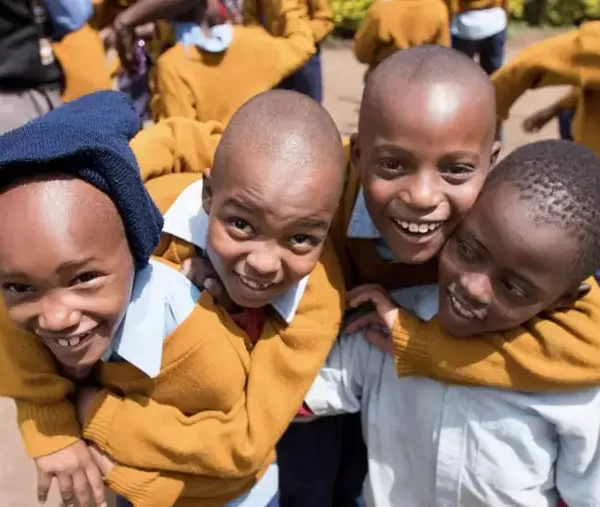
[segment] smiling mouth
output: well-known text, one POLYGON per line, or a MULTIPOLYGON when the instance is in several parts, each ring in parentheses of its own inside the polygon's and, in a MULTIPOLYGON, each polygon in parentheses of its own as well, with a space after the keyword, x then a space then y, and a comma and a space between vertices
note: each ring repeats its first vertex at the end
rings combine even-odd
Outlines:
POLYGON ((464 320, 477 320, 481 321, 484 320, 484 316, 478 311, 472 308, 470 308, 450 290, 447 290, 448 300, 449 298, 450 305, 454 313, 464 320))
POLYGON ((401 220, 396 218, 392 218, 392 220, 401 230, 407 234, 412 235, 416 237, 428 235, 438 230, 444 222, 413 222, 401 220))
POLYGON ((242 275, 236 273, 237 276, 242 284, 249 289, 256 292, 263 292, 269 290, 275 283, 260 283, 253 280, 242 275))
POLYGON ((72 348, 77 346, 85 342, 93 335, 96 330, 96 327, 85 333, 81 334, 68 338, 61 338, 55 341, 60 347, 67 348, 72 348))

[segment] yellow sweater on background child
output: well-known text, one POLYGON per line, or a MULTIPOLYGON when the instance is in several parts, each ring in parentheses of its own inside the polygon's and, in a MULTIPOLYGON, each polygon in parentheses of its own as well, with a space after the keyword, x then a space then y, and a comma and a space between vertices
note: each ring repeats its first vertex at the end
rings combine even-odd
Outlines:
POLYGON ((423 44, 437 44, 445 46, 450 46, 450 36, 448 12, 443 0, 376 0, 369 8, 365 19, 354 37, 354 54, 359 61, 368 65, 371 70, 385 58, 396 51, 423 44))
POLYGON ((151 106, 156 119, 174 116, 181 116, 201 121, 215 120, 225 124, 239 107, 253 96, 273 88, 282 80, 302 66, 315 52, 314 40, 308 20, 296 0, 275 0, 281 11, 281 36, 275 37, 259 26, 234 26, 232 44, 222 53, 212 53, 178 43, 163 54, 158 60, 156 67, 154 95, 151 106))
POLYGON ((506 119, 514 102, 528 90, 549 86, 570 84, 580 89, 565 99, 565 105, 576 105, 576 113, 572 123, 572 134, 575 141, 581 143, 600 155, 600 22, 588 22, 576 30, 532 44, 523 51, 513 60, 497 71, 492 77, 496 91, 498 116, 502 119, 506 119))
MULTIPOLYGON (((141 507, 163 507, 176 501, 178 506, 220 506, 251 488, 273 460, 274 443, 292 420, 315 376, 325 360, 339 329, 342 314, 343 280, 333 249, 328 244, 311 275, 293 321, 285 326, 278 317, 269 316, 257 344, 251 347, 245 335, 226 312, 215 306, 209 294, 203 294, 192 314, 165 342, 161 372, 156 379, 151 379, 127 363, 107 363, 100 366, 99 375, 102 384, 109 387, 95 401, 96 411, 86 424, 84 436, 95 442, 118 462, 106 480, 109 486, 141 507)), ((80 436, 72 405, 65 398, 75 388, 70 381, 58 375, 52 359, 36 337, 16 330, 3 317, 0 344, 1 393, 16 398, 20 428, 30 456, 44 455, 74 443, 80 436)), ((142 172, 145 179, 161 179, 160 189, 173 188, 159 194, 160 207, 169 207, 168 196, 175 196, 212 163, 212 150, 206 155, 196 149, 214 150, 215 133, 220 138, 220 128, 175 118, 143 132, 131 144, 143 168, 145 159, 151 162, 142 172), (181 178, 185 170, 191 177, 181 178)), ((181 242, 183 248, 166 248, 165 255, 182 261, 181 251, 195 256, 195 250, 181 242)))

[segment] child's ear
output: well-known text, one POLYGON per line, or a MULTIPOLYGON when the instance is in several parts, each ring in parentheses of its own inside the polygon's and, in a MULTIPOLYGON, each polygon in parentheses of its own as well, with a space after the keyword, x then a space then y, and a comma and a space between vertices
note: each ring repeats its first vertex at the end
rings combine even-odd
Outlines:
POLYGON ((500 140, 495 140, 493 144, 491 153, 490 162, 490 168, 493 169, 497 162, 500 152, 502 148, 502 144, 500 140))
POLYGON ((565 311, 571 309, 574 303, 578 300, 586 296, 590 292, 591 288, 588 283, 582 282, 582 283, 563 294, 548 310, 559 311, 565 311))
POLYGON ((210 170, 206 170, 203 178, 202 197, 202 205, 204 210, 207 215, 210 215, 210 211, 211 209, 213 192, 212 189, 212 181, 211 177, 210 170))
POLYGON ((360 169, 360 151, 358 146, 357 137, 357 133, 353 133, 350 137, 350 149, 351 163, 354 168, 358 170, 360 169))

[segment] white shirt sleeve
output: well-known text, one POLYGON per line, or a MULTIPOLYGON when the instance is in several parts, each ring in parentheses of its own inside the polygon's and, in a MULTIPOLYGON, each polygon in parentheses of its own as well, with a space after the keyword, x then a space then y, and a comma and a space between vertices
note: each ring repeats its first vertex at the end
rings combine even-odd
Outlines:
POLYGON ((546 419, 554 423, 558 437, 555 469, 556 485, 559 495, 569 507, 587 507, 600 506, 600 388, 594 388, 551 397, 557 403, 546 403, 543 407, 537 407, 543 414, 546 419))
POLYGON ((360 411, 363 388, 367 370, 374 358, 382 366, 385 358, 383 353, 368 343, 363 337, 362 332, 342 336, 336 342, 326 362, 305 398, 305 402, 315 415, 333 415, 341 413, 352 413, 360 411))

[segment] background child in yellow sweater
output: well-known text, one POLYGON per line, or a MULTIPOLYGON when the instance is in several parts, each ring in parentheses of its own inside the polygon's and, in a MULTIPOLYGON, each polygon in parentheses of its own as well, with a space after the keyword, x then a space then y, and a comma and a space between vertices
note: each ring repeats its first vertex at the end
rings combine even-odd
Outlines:
POLYGON ((354 37, 354 53, 359 62, 369 65, 370 71, 385 58, 396 51, 423 44, 437 44, 445 46, 450 46, 449 18, 446 4, 441 0, 377 0, 369 7, 365 19, 354 37))
POLYGON ((200 26, 204 13, 204 4, 180 19, 186 18, 188 26, 194 26, 198 36, 192 36, 189 31, 182 31, 179 41, 159 58, 156 68, 154 96, 152 106, 155 117, 183 116, 201 121, 215 120, 225 124, 234 112, 245 102, 256 94, 273 88, 285 77, 303 65, 315 51, 314 42, 309 21, 304 11, 295 0, 271 0, 281 14, 278 19, 281 36, 273 36, 260 26, 241 26, 221 25, 222 33, 218 37, 208 40, 206 36, 202 37, 200 26))
POLYGON ((493 75, 492 78, 496 91, 498 115, 500 119, 506 119, 514 102, 527 90, 548 86, 569 84, 575 86, 576 89, 548 111, 544 111, 543 117, 559 109, 574 108, 575 113, 571 126, 571 132, 573 139, 600 154, 600 125, 598 119, 600 115, 600 22, 589 22, 583 24, 579 29, 530 45, 508 64, 493 75))
MULTIPOLYGON (((250 488, 267 469, 272 460, 275 443, 293 417, 336 336, 341 316, 341 281, 335 270, 335 258, 325 244, 328 225, 336 207, 343 181, 341 144, 333 121, 319 106, 297 94, 279 92, 258 98, 241 110, 222 140, 210 179, 186 189, 167 215, 167 230, 204 245, 234 302, 257 310, 245 310, 233 321, 204 297, 169 338, 161 360, 150 334, 162 345, 161 326, 136 323, 135 308, 129 307, 122 325, 129 329, 112 350, 126 362, 102 364, 98 371, 101 382, 127 395, 126 399, 108 391, 82 400, 82 411, 89 416, 84 435, 125 465, 113 466, 106 456, 100 463, 110 485, 138 505, 173 505, 181 495, 178 505, 222 505, 250 488), (280 318, 263 309, 257 327, 257 311, 270 301, 280 318), (166 473, 130 470, 130 459, 140 460, 134 465, 166 473), (281 177, 282 170, 294 172, 295 185, 289 186, 289 177, 281 177), (209 216, 198 209, 200 192, 209 216), (135 334, 143 335, 148 342, 135 344, 135 334), (249 145, 255 150, 255 158, 247 158, 249 145), (186 416, 207 410, 211 412, 203 416, 186 416), (274 121, 278 127, 263 137, 274 121), (210 437, 211 427, 222 434, 210 437), (228 448, 232 443, 238 449, 230 454, 228 448), (202 338, 203 328, 211 339, 202 338), (165 443, 173 448, 166 454, 165 443), (167 426, 156 425, 161 419, 167 426)), ((71 437, 77 443, 42 458, 44 473, 61 468, 47 461, 62 462, 61 488, 68 497, 74 480, 79 494, 83 494, 81 481, 85 479, 77 428, 69 420, 68 404, 57 410, 65 417, 50 418, 51 406, 32 408, 40 398, 49 401, 42 388, 53 386, 56 404, 71 388, 66 380, 58 378, 46 356, 28 339, 18 343, 5 331, 2 336, 3 392, 16 397, 24 436, 31 454, 57 440, 61 449, 71 437), (26 382, 39 377, 41 370, 47 378, 32 391, 26 382), (65 452, 71 455, 70 465, 64 465, 65 452), (44 412, 43 422, 35 417, 44 412), (47 435, 40 434, 41 423, 47 435)), ((56 321, 53 330, 53 352, 58 355, 63 348, 78 347, 77 336, 65 336, 65 321, 56 321)), ((23 321, 19 319, 17 303, 8 309, 17 324, 37 333, 47 311, 23 321)), ((4 162, 8 171, 20 158, 10 149, 4 162)), ((52 308, 65 314, 66 303, 57 299, 52 308)), ((100 346, 87 358, 92 364, 104 350, 100 346)), ((43 124, 58 128, 56 113, 43 124)), ((18 142, 21 131, 17 131, 14 138, 5 138, 4 143, 18 142)), ((155 313, 140 296, 142 310, 155 313)), ((45 130, 33 124, 24 134, 45 130)), ((111 110, 105 106, 95 111, 96 116, 111 110)), ((79 367, 77 354, 68 366, 79 367)), ((90 98, 80 106, 90 110, 90 98)), ((110 335, 102 341, 105 349, 110 342, 110 335)), ((83 128, 81 136, 94 136, 83 128)))

